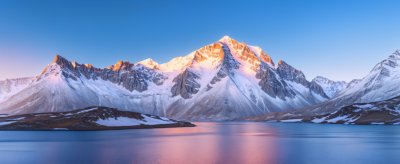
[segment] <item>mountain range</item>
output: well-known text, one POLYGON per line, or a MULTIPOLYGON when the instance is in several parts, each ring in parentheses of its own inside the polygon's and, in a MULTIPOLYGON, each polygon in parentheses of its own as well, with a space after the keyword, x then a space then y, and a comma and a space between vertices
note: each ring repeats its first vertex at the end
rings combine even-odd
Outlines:
POLYGON ((1 87, 0 112, 6 114, 17 114, 47 112, 60 112, 83 108, 90 106, 104 106, 144 113, 179 119, 192 120, 226 120, 237 119, 265 114, 270 112, 287 111, 302 108, 328 100, 328 96, 320 85, 314 81, 307 81, 303 73, 281 60, 275 63, 268 54, 259 47, 248 45, 226 36, 216 42, 200 48, 185 56, 175 58, 165 64, 160 64, 150 59, 133 63, 126 61, 120 61, 106 68, 97 68, 90 64, 80 64, 66 59, 58 55, 54 59, 52 63, 45 67, 40 75, 30 78, 17 79, 0 82, 1 87))
MULTIPOLYGON (((328 100, 321 103, 300 109, 300 110, 276 113, 272 113, 251 118, 251 120, 277 120, 300 119, 310 120, 316 116, 323 116, 332 115, 336 116, 339 112, 344 110, 353 109, 361 104, 380 104, 373 109, 381 109, 377 112, 387 112, 386 108, 379 108, 386 106, 396 106, 397 101, 395 101, 400 94, 400 89, 398 85, 400 82, 400 50, 397 50, 387 58, 376 64, 370 72, 364 77, 360 79, 355 79, 348 83, 344 89, 337 93, 337 95, 328 100)), ((357 117, 352 115, 345 116, 348 118, 357 117)), ((392 110, 396 111, 398 107, 393 107, 392 110)), ((394 124, 393 119, 389 124, 394 124)))
POLYGON ((282 60, 276 62, 263 50, 259 47, 237 41, 225 35, 220 40, 200 48, 184 56, 174 58, 168 62, 161 64, 149 59, 137 62, 119 61, 115 64, 105 68, 97 68, 90 64, 80 64, 57 55, 52 62, 43 69, 42 73, 34 77, 5 80, 0 82, 0 113, 12 115, 31 113, 56 112, 64 112, 94 106, 103 106, 182 120, 211 121, 233 120, 250 118, 258 120, 307 117, 334 112, 345 106, 357 103, 363 103, 380 101, 399 96, 399 90, 396 84, 400 79, 400 50, 376 65, 366 77, 347 83, 343 81, 333 81, 320 76, 308 81, 302 71, 298 70, 282 60))

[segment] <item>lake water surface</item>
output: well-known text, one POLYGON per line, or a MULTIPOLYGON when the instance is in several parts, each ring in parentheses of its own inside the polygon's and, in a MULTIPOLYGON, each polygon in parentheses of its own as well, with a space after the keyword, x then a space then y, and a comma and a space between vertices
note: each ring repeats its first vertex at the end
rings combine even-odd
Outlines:
POLYGON ((236 163, 282 163, 286 164, 305 163, 309 164, 334 163, 359 163, 366 164, 373 163, 379 164, 400 163, 400 126, 372 125, 368 126, 346 125, 327 125, 292 123, 237 122, 216 122, 211 123, 195 123, 198 127, 186 128, 150 129, 82 132, 68 131, 0 131, 0 163, 47 163, 51 164, 64 163, 72 164, 85 163, 170 163, 174 164, 217 163, 231 164, 236 163))

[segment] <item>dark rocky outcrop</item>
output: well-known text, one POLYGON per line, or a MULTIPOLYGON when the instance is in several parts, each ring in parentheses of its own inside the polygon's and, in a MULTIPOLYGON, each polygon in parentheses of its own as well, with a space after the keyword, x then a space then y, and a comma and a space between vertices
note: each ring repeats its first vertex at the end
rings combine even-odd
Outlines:
POLYGON ((87 107, 89 108, 75 110, 67 112, 40 113, 17 115, 6 117, 0 117, 0 130, 111 130, 132 129, 155 128, 182 127, 193 127, 194 125, 188 122, 173 120, 156 116, 127 111, 121 111, 114 108, 102 107, 87 107), (139 123, 135 125, 119 125, 118 121, 127 121, 118 119, 122 117, 132 120, 136 120, 139 123), (98 123, 99 120, 112 120, 117 125, 109 126, 98 123), (161 123, 148 122, 146 119, 156 120, 161 123))
POLYGON ((320 86, 316 83, 311 82, 307 81, 307 80, 305 76, 302 71, 296 69, 291 66, 285 62, 281 60, 278 63, 277 72, 281 78, 285 79, 286 80, 298 83, 304 86, 319 95, 325 98, 329 99, 330 98, 326 95, 321 86, 320 86))
POLYGON ((259 84, 262 90, 272 97, 278 97, 282 99, 285 99, 285 97, 293 97, 296 95, 293 91, 288 89, 288 86, 285 81, 279 79, 271 68, 266 68, 266 69, 258 71, 256 75, 256 78, 260 79, 259 84))
POLYGON ((195 80, 200 78, 199 76, 187 69, 172 80, 175 84, 171 87, 172 96, 176 96, 179 95, 183 98, 187 99, 191 97, 191 95, 195 94, 199 91, 200 85, 197 81, 195 80))
MULTIPOLYGON (((76 81, 82 76, 87 77, 85 78, 95 80, 100 79, 111 82, 122 86, 131 91, 135 90, 141 92, 142 92, 148 89, 149 82, 155 83, 157 85, 161 85, 167 77, 159 73, 155 70, 145 67, 142 65, 135 65, 132 63, 125 61, 118 61, 116 64, 103 69, 96 68, 89 64, 80 64, 76 62, 71 62, 58 55, 54 58, 53 63, 59 65, 61 69, 61 74, 66 78, 71 79, 76 81)), ((45 74, 50 72, 59 73, 58 70, 50 70, 55 68, 50 67, 46 67, 41 76, 45 74)))

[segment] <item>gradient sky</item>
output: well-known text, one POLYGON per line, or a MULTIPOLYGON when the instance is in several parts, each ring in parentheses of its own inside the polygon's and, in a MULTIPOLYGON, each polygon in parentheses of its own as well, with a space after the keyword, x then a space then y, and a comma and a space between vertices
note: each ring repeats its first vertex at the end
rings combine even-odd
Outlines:
POLYGON ((134 0, 130 1, 118 0, 95 0, 91 1, 75 0, 0 0, 0 79, 37 75, 50 62, 56 54, 60 54, 70 60, 75 60, 81 63, 91 63, 97 67, 104 67, 113 64, 118 60, 128 60, 134 62, 148 58, 152 58, 160 63, 165 62, 176 56, 183 56, 205 45, 216 41, 224 35, 228 35, 237 40, 262 47, 275 61, 282 59, 305 73, 308 79, 321 75, 336 80, 348 80, 364 77, 376 63, 385 58, 400 47, 400 1, 396 0, 303 0, 247 1, 221 0, 216 1, 162 0, 134 0))

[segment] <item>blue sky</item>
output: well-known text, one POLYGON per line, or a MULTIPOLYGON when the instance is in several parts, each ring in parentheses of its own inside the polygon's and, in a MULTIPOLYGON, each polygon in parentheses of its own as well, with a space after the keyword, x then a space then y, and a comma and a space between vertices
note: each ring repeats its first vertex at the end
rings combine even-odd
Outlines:
POLYGON ((174 57, 185 55, 226 35, 249 44, 261 46, 275 61, 282 59, 305 73, 308 79, 321 75, 336 80, 348 80, 364 77, 376 63, 390 55, 393 51, 400 48, 400 1, 392 0, 307 0, 243 1, 221 0, 217 1, 159 0, 106 1, 102 0, 85 1, 77 0, 0 0, 0 79, 35 75, 58 54, 81 63, 91 63, 99 68, 113 64, 118 60, 138 61, 149 57, 161 63, 174 57))

